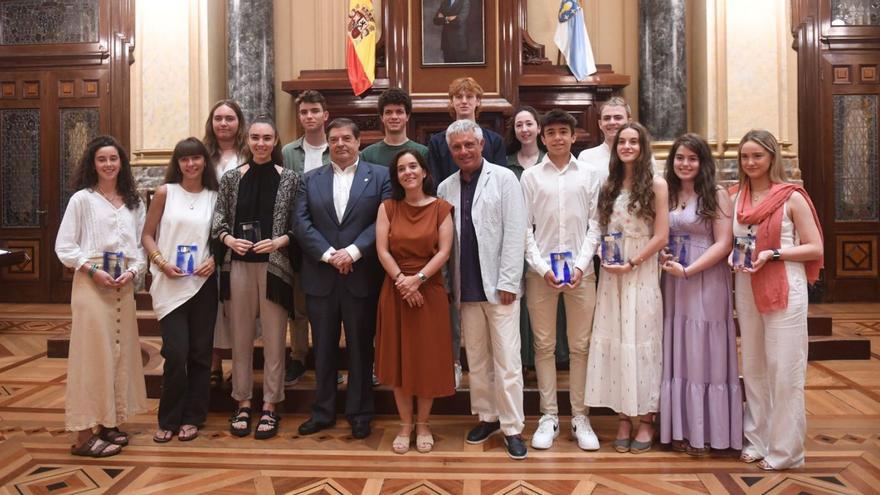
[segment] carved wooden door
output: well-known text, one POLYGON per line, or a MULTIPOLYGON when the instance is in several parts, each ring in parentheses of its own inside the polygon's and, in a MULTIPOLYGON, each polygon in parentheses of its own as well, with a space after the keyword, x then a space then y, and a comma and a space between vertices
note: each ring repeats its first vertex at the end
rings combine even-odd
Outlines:
POLYGON ((54 253, 54 240, 71 193, 69 179, 87 144, 93 137, 106 132, 127 141, 127 125, 120 125, 121 120, 128 120, 128 77, 116 77, 115 69, 122 62, 127 76, 129 49, 119 47, 126 42, 130 20, 130 0, 13 0, 0 2, 0 248, 25 251, 31 260, 27 263, 0 268, 0 302, 57 302, 69 300, 72 272, 61 265, 54 253), (119 92, 124 93, 124 106, 116 106, 119 92))

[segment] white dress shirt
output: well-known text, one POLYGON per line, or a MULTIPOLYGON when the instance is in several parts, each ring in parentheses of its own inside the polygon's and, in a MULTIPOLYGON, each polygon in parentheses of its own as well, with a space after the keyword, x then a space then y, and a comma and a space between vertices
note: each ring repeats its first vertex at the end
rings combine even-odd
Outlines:
POLYGON ((609 173, 609 166, 611 154, 610 146, 604 140, 599 146, 583 150, 578 156, 577 160, 584 163, 589 169, 604 175, 603 180, 609 173))
POLYGON ((571 155, 568 163, 560 169, 550 159, 548 154, 541 162, 523 172, 521 180, 528 220, 526 258, 530 267, 541 276, 551 270, 549 253, 571 251, 576 266, 585 274, 600 241, 600 230, 598 218, 598 197, 604 177, 571 155))
MULTIPOLYGON (((356 172, 359 160, 356 160, 355 163, 344 169, 331 162, 333 174, 333 197, 334 207, 338 221, 342 221, 349 199, 351 189, 356 172)), ((344 248, 355 262, 361 258, 361 251, 353 244, 344 248)), ((327 262, 336 249, 331 246, 322 256, 321 260, 327 262)))
POLYGON ((65 211, 56 239, 55 250, 59 259, 66 267, 78 269, 92 259, 103 257, 105 251, 115 252, 122 251, 128 263, 128 269, 136 273, 144 272, 146 264, 140 240, 145 220, 145 208, 142 202, 132 211, 124 205, 116 208, 98 192, 90 189, 81 189, 72 196, 65 211))

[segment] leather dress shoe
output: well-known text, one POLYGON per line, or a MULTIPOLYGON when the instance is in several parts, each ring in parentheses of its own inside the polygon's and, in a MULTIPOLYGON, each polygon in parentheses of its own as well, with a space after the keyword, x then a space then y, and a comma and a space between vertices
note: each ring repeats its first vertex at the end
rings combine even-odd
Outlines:
POLYGON ((518 460, 525 459, 527 455, 527 447, 525 442, 520 434, 505 436, 504 439, 507 453, 510 458, 518 460))
POLYGON ((333 427, 335 425, 335 421, 323 422, 318 421, 311 417, 303 423, 298 427, 298 433, 301 435, 310 435, 318 432, 325 429, 333 427))
POLYGON ((481 422, 469 432, 466 438, 467 443, 472 444, 480 444, 486 441, 489 436, 500 429, 500 421, 490 422, 481 422))
POLYGON ((355 421, 351 423, 351 429, 353 438, 358 439, 362 439, 366 438, 370 435, 371 429, 369 421, 355 421))

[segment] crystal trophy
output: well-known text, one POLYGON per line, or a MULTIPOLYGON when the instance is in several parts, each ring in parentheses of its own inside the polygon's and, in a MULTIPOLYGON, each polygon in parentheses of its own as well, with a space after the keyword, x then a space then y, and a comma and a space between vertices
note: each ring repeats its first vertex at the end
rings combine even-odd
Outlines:
POLYGON ((754 235, 749 234, 742 236, 735 236, 734 241, 734 247, 732 255, 732 263, 735 268, 753 268, 753 256, 756 246, 756 239, 754 235))
POLYGON ((109 251, 105 251, 103 254, 103 265, 102 269, 109 274, 115 279, 120 277, 124 268, 125 257, 122 251, 115 252, 109 251))
POLYGON ((670 255, 672 256, 672 260, 684 266, 688 266, 688 246, 690 238, 689 234, 670 234, 669 239, 669 243, 667 247, 670 255))
POLYGON ((192 275, 195 270, 195 257, 198 251, 198 245, 177 245, 176 264, 177 268, 187 275, 192 275))
POLYGON ((608 265, 623 265, 624 263, 621 249, 622 237, 622 232, 612 232, 602 236, 601 249, 602 254, 601 259, 602 263, 608 265))
POLYGON ((559 283, 570 284, 571 282, 572 272, 574 268, 573 263, 573 254, 569 251, 564 252, 558 252, 550 253, 550 263, 554 276, 559 283))
POLYGON ((241 233, 241 239, 247 240, 255 244, 262 239, 260 221, 252 221, 250 222, 243 222, 239 224, 239 228, 241 233))

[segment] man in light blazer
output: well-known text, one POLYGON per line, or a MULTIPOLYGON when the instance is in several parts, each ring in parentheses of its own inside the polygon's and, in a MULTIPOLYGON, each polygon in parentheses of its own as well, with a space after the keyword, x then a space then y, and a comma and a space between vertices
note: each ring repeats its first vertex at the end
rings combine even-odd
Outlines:
POLYGON ((437 195, 454 205, 455 236, 452 263, 452 284, 456 304, 460 305, 461 323, 469 366, 471 410, 479 416, 480 423, 467 434, 467 443, 480 444, 500 428, 503 432, 508 455, 517 460, 527 456, 527 447, 521 436, 524 423, 523 402, 523 380, 521 364, 519 323, 521 287, 526 236, 526 217, 522 191, 516 176, 507 168, 490 163, 481 156, 484 142, 481 128, 472 120, 458 120, 447 128, 446 139, 454 160, 459 170, 441 183, 437 195))
POLYGON ((331 163, 306 173, 303 178, 296 204, 294 233, 303 252, 302 283, 312 332, 316 371, 316 397, 311 417, 297 429, 302 436, 314 433, 335 425, 336 379, 338 367, 340 324, 344 326, 348 354, 349 374, 345 413, 355 438, 366 438, 370 433, 370 422, 374 413, 374 404, 371 379, 377 301, 383 275, 375 248, 375 222, 379 205, 391 195, 388 168, 359 160, 359 129, 352 120, 340 118, 331 122, 327 129, 331 163))

